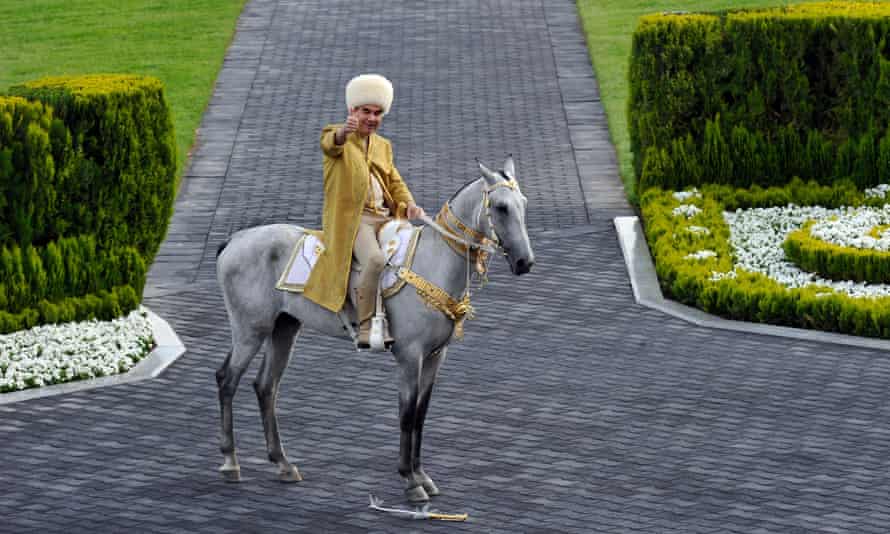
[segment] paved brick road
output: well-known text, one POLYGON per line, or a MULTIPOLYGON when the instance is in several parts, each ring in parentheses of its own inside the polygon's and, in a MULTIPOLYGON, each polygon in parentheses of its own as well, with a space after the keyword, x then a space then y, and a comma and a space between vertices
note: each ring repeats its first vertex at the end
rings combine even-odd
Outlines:
POLYGON ((890 519, 888 464, 890 358, 878 351, 703 329, 635 305, 610 217, 631 213, 623 196, 573 2, 568 0, 394 1, 372 6, 357 2, 253 0, 243 16, 207 114, 167 241, 151 273, 146 303, 173 325, 190 350, 157 380, 1 406, 0 531, 7 532, 500 532, 884 532, 890 519), (355 355, 345 343, 308 334, 299 341, 279 401, 285 444, 306 478, 298 485, 281 485, 266 461, 258 411, 246 376, 237 399, 236 425, 244 483, 228 486, 217 477, 217 401, 213 374, 228 348, 228 327, 213 277, 215 247, 229 232, 255 223, 288 221, 318 227, 321 193, 317 132, 324 123, 342 119, 342 86, 360 71, 380 71, 396 81, 396 100, 383 132, 394 141, 398 164, 424 206, 433 211, 474 174, 474 156, 496 165, 512 151, 530 204, 530 225, 539 260, 535 273, 515 280, 501 264, 476 302, 480 318, 468 325, 466 341, 452 348, 432 404, 425 439, 428 470, 444 490, 434 507, 470 513, 470 523, 447 525, 407 522, 366 511, 368 492, 402 505, 396 474, 397 439, 395 368, 388 356, 355 355))

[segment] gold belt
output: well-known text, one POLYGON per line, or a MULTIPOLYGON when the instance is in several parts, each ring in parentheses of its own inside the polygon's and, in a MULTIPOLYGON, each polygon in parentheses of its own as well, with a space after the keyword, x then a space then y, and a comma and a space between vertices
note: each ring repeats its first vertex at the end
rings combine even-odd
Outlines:
POLYGON ((469 293, 465 293, 460 301, 456 300, 447 292, 438 286, 427 280, 420 275, 404 267, 400 267, 397 271, 397 276, 415 288, 418 294, 427 305, 440 311, 455 323, 454 335, 458 340, 463 338, 463 322, 467 319, 473 319, 473 308, 470 303, 469 293))

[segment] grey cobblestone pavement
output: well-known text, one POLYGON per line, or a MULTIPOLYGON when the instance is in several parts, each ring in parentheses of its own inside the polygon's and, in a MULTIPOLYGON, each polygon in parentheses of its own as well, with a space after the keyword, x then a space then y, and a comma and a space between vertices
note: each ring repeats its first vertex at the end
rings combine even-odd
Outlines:
POLYGON ((631 213, 623 195, 574 5, 569 0, 395 1, 372 6, 357 2, 253 0, 246 9, 208 109, 167 240, 151 272, 146 304, 173 325, 189 351, 155 380, 1 406, 0 532, 444 532, 740 532, 885 532, 889 518, 890 359, 879 351, 699 328, 635 304, 610 218, 631 213), (404 504, 395 472, 398 443, 395 368, 388 355, 356 355, 346 343, 307 333, 298 342, 278 400, 285 445, 306 479, 298 485, 281 485, 266 458, 259 417, 247 372, 236 400, 235 422, 244 482, 229 486, 218 477, 216 370, 228 349, 230 335, 213 273, 215 248, 230 232, 252 224, 285 221, 318 227, 322 194, 317 135, 321 125, 342 119, 342 88, 350 76, 363 71, 383 72, 396 82, 396 100, 382 132, 393 140, 400 169, 424 206, 433 211, 474 174, 474 157, 496 166, 512 151, 530 204, 529 224, 539 261, 533 274, 514 279, 504 265, 495 265, 491 283, 475 298, 479 318, 468 324, 466 341, 452 347, 431 405, 425 438, 426 467, 444 491, 432 506, 447 512, 468 511, 470 522, 448 525, 406 521, 371 512, 366 508, 369 491, 394 504, 404 504))

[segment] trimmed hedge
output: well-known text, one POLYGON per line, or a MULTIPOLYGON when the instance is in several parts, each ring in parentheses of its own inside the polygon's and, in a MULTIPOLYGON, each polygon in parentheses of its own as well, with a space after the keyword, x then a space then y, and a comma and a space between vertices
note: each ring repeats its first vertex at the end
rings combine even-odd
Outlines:
POLYGON ((35 215, 22 222, 31 232, 18 232, 13 240, 21 245, 32 243, 41 245, 65 235, 93 234, 103 247, 135 246, 149 265, 165 235, 172 211, 175 194, 176 152, 171 114, 159 80, 149 77, 125 75, 91 75, 87 76, 47 78, 11 87, 10 94, 41 102, 52 107, 55 115, 70 132, 70 150, 63 142, 54 152, 56 167, 64 178, 55 182, 56 208, 51 215, 56 219, 55 228, 35 215), (38 232, 45 227, 55 231, 38 232))
POLYGON ((95 293, 77 297, 70 297, 54 302, 42 300, 34 306, 26 308, 16 313, 0 310, 0 335, 40 325, 95 319, 102 320, 109 320, 121 317, 139 306, 140 298, 131 286, 119 286, 101 290, 95 293))
POLYGON ((818 273, 826 278, 834 280, 852 280, 857 282, 890 283, 890 252, 845 247, 816 238, 811 235, 811 229, 815 221, 809 221, 801 229, 789 234, 783 244, 786 257, 806 271, 818 273))
POLYGON ((173 207, 176 157, 172 121, 160 81, 153 78, 122 75, 98 75, 90 76, 48 78, 10 88, 11 96, 0 97, 0 334, 44 324, 89 319, 113 319, 139 306, 148 267, 165 235, 173 207))
POLYGON ((50 235, 58 235, 61 229, 57 225, 57 211, 59 190, 64 179, 64 171, 59 169, 56 162, 63 153, 70 152, 70 136, 62 123, 53 117, 52 109, 40 102, 31 102, 21 98, 0 96, 0 244, 13 243, 30 243, 50 235))
MULTIPOLYGON (((733 319, 831 331, 864 336, 890 338, 890 297, 872 298, 855 298, 833 292, 830 288, 811 286, 799 289, 789 289, 764 275, 745 271, 733 271, 732 250, 729 241, 729 231, 722 214, 726 207, 719 195, 727 191, 726 186, 706 186, 701 189, 701 197, 684 201, 695 205, 702 210, 691 218, 675 216, 672 211, 680 204, 669 191, 651 187, 641 198, 641 209, 645 222, 646 237, 653 255, 660 284, 666 295, 678 301, 717 315, 733 319), (714 257, 698 260, 687 259, 687 255, 703 249, 713 250, 718 254, 714 257), (708 234, 693 234, 687 230, 690 224, 710 229, 708 234), (716 278, 714 272, 731 273, 716 278)), ((787 187, 735 192, 734 200, 745 199, 750 205, 741 207, 769 207, 771 199, 790 197, 795 204, 803 205, 794 193, 803 189, 799 180, 787 187)), ((817 195, 832 198, 841 198, 851 194, 848 186, 832 188, 811 184, 817 195)))
POLYGON ((890 3, 826 2, 770 9, 702 14, 664 14, 642 17, 634 35, 630 68, 629 129, 639 192, 651 186, 677 188, 708 183, 730 184, 736 187, 782 185, 795 176, 827 185, 846 177, 862 189, 890 180, 890 3))
POLYGON ((81 236, 76 238, 63 238, 44 247, 33 247, 28 245, 23 248, 16 246, 0 248, 0 310, 15 313, 23 309, 34 306, 43 300, 55 301, 70 297, 80 296, 119 286, 131 286, 139 295, 144 287, 147 269, 143 259, 135 248, 129 247, 99 251, 95 238, 91 236, 81 236))

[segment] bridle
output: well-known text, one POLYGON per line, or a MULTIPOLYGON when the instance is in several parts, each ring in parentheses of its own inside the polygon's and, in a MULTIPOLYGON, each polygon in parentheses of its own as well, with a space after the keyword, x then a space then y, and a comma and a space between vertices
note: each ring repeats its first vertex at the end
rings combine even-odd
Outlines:
POLYGON ((440 311, 454 322, 454 339, 463 339, 463 321, 473 318, 473 308, 470 302, 471 292, 471 261, 475 263, 475 270, 480 280, 480 287, 485 284, 490 255, 498 251, 507 254, 494 228, 491 217, 490 200, 490 193, 500 187, 507 187, 518 193, 524 198, 514 177, 503 172, 504 180, 491 184, 486 180, 482 195, 482 208, 477 213, 475 228, 479 228, 480 219, 484 210, 487 223, 486 233, 482 233, 469 226, 454 214, 450 206, 450 201, 445 203, 434 221, 427 216, 421 216, 421 220, 443 236, 444 241, 457 253, 466 259, 466 284, 460 300, 456 299, 443 289, 407 267, 387 265, 396 270, 397 277, 414 287, 419 298, 429 306, 440 311))
POLYGON ((485 183, 482 194, 482 209, 478 211, 474 227, 480 228, 480 220, 484 211, 487 225, 485 233, 480 232, 463 222, 452 210, 450 206, 450 201, 445 203, 437 215, 435 221, 425 216, 420 219, 443 236, 446 243, 459 255, 466 258, 468 263, 468 278, 470 273, 469 264, 475 264, 475 271, 479 276, 484 278, 487 272, 490 255, 499 251, 506 256, 506 251, 502 245, 493 223, 491 213, 490 193, 500 187, 506 187, 518 193, 524 197, 515 178, 504 173, 505 179, 492 184, 485 183))

